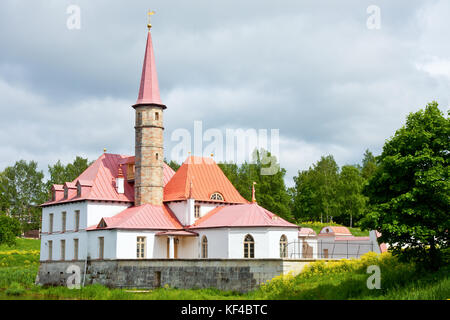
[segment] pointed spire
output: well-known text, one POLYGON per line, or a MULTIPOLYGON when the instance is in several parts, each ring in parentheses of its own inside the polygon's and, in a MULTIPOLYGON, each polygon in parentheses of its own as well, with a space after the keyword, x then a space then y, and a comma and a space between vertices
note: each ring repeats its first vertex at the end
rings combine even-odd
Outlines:
POLYGON ((142 72, 140 87, 138 99, 135 105, 146 104, 154 104, 163 105, 161 101, 160 96, 157 74, 154 53, 151 34, 150 29, 148 32, 148 36, 145 55, 142 72))

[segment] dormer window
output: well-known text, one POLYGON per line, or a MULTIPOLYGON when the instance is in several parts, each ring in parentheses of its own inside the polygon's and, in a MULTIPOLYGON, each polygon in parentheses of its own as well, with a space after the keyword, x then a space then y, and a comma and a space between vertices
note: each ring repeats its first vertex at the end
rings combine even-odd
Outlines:
POLYGON ((51 201, 55 201, 56 199, 56 192, 57 191, 53 190, 51 192, 51 201))
POLYGON ((105 221, 103 220, 105 219, 102 219, 99 224, 98 227, 99 228, 106 228, 107 226, 105 221))
POLYGON ((81 197, 81 192, 82 194, 81 190, 82 192, 81 185, 79 184, 77 184, 77 197, 81 197))
POLYGON ((67 199, 68 197, 68 188, 66 187, 64 187, 64 199, 67 199))
POLYGON ((221 194, 217 192, 216 192, 214 193, 210 196, 211 201, 212 200, 220 201, 224 201, 224 199, 222 195, 223 194, 221 194))

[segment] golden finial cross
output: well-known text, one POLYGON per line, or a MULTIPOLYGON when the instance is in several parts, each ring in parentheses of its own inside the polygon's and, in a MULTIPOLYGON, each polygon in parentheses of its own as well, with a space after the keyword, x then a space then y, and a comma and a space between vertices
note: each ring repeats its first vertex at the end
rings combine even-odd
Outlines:
POLYGON ((155 13, 154 11, 150 11, 149 9, 148 14, 148 29, 150 30, 152 26, 151 23, 151 16, 155 14, 155 13))

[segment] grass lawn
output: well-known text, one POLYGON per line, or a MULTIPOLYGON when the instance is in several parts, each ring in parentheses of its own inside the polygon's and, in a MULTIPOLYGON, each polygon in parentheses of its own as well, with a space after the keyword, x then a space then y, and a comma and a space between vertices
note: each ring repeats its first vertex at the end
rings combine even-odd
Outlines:
POLYGON ((448 265, 437 272, 431 273, 418 272, 413 264, 400 263, 396 258, 389 254, 378 255, 373 253, 367 254, 360 259, 341 260, 327 263, 320 261, 308 265, 303 272, 296 276, 279 276, 263 285, 257 290, 244 294, 233 292, 226 292, 215 289, 184 290, 173 288, 162 288, 143 293, 129 292, 122 289, 111 289, 98 285, 91 285, 74 291, 64 287, 55 287, 43 288, 34 284, 39 265, 39 240, 18 239, 16 247, 0 246, 0 299, 100 299, 137 300, 141 299, 154 300, 178 300, 191 299, 195 300, 248 299, 398 299, 450 299, 450 281, 448 276, 450 269, 448 265), (366 271, 369 265, 376 265, 380 267, 381 273, 381 289, 368 289, 366 283, 369 276, 366 271))

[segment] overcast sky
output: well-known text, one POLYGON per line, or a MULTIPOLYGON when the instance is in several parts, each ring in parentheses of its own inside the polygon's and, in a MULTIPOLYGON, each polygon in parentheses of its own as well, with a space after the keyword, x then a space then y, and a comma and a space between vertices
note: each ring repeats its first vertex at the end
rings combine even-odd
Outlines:
POLYGON ((193 132, 194 121, 201 120, 204 128, 231 129, 279 129, 280 137, 279 153, 281 165, 288 170, 287 181, 289 186, 298 169, 307 169, 323 155, 332 154, 339 165, 359 163, 366 148, 379 155, 385 141, 403 124, 408 113, 418 110, 434 99, 444 112, 448 109, 450 98, 450 1, 363 1, 285 1, 183 0, 179 1, 43 0, 1 0, 0 6, 0 171, 20 159, 37 161, 42 171, 59 159, 66 164, 79 155, 95 161, 105 149, 112 153, 134 155, 134 111, 131 107, 137 98, 147 33, 147 9, 154 9, 152 34, 162 100, 167 106, 165 113, 165 135, 166 157, 170 159, 174 143, 170 138, 175 129, 184 128, 193 132), (81 29, 68 30, 68 5, 78 5, 81 11, 81 29), (368 28, 367 21, 373 14, 367 10, 373 4, 380 8, 380 29, 368 28))

